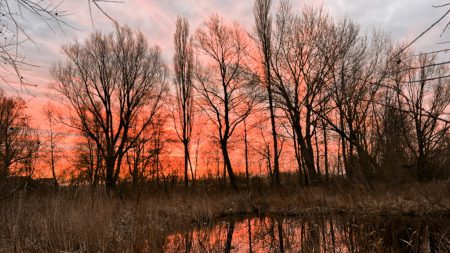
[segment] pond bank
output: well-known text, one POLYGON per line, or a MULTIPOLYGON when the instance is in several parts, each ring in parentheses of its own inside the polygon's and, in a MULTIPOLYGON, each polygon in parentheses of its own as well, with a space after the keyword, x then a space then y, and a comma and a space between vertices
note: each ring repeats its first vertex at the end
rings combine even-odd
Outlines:
POLYGON ((55 194, 19 193, 0 203, 0 252, 56 252, 60 251, 77 252, 156 252, 163 248, 167 237, 178 231, 188 231, 193 227, 203 224, 211 224, 215 221, 239 215, 293 217, 297 216, 322 217, 342 215, 349 216, 432 216, 438 218, 447 219, 450 212, 450 186, 449 181, 425 183, 414 183, 397 186, 375 185, 370 188, 350 185, 316 186, 305 188, 294 187, 260 191, 253 189, 236 193, 228 190, 218 191, 203 191, 195 192, 173 191, 168 193, 144 194, 138 199, 131 195, 122 198, 110 197, 100 192, 94 193, 82 190, 72 191, 61 191, 55 194))

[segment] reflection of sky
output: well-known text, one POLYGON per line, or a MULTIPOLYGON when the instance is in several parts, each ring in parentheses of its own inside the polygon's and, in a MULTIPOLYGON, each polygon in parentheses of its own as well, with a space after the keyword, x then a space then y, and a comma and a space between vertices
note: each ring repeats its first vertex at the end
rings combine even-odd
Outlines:
POLYGON ((166 239, 164 247, 165 252, 181 252, 188 248, 190 252, 222 252, 228 246, 232 252, 250 252, 250 247, 252 252, 282 252, 281 247, 287 252, 367 252, 397 252, 405 251, 413 247, 432 247, 436 250, 446 247, 439 242, 431 245, 429 241, 431 237, 426 235, 427 233, 445 236, 447 221, 441 222, 437 220, 405 217, 394 217, 381 219, 377 217, 332 217, 324 218, 320 215, 312 217, 304 216, 285 218, 281 217, 271 218, 248 218, 237 221, 219 222, 198 227, 190 231, 169 235, 166 239), (412 239, 418 234, 422 240, 412 239))
MULTIPOLYGON (((29 112, 34 118, 33 125, 38 128, 45 128, 41 114, 43 105, 47 104, 49 93, 48 85, 51 79, 50 72, 52 64, 63 59, 60 47, 75 40, 83 40, 94 30, 109 32, 113 30, 111 22, 96 9, 92 9, 92 24, 87 0, 66 0, 61 5, 59 9, 67 11, 71 14, 64 17, 66 22, 77 29, 64 27, 62 32, 55 25, 50 28, 35 18, 24 13, 23 25, 33 40, 33 43, 29 42, 21 45, 20 49, 22 54, 26 56, 26 61, 39 67, 26 67, 22 72, 25 81, 37 85, 37 87, 28 87, 26 91, 17 84, 12 83, 8 86, 4 84, 0 84, 8 93, 23 96, 29 103, 29 112)), ((121 3, 103 3, 104 10, 113 17, 121 24, 128 24, 131 28, 141 30, 152 44, 158 44, 162 50, 165 61, 170 65, 173 51, 172 38, 175 27, 176 16, 180 15, 188 17, 192 31, 208 16, 213 13, 217 13, 226 19, 238 21, 249 31, 253 31, 253 0, 125 0, 121 3)), ((439 1, 381 0, 376 1, 370 0, 292 0, 293 10, 299 10, 305 4, 309 5, 322 6, 338 19, 347 16, 361 24, 363 31, 368 32, 375 28, 383 30, 389 33, 393 39, 409 41, 440 17, 446 10, 433 8, 431 4, 439 4, 439 1)), ((439 38, 444 25, 440 25, 417 43, 415 47, 427 52, 438 48, 435 42, 447 40, 445 37, 439 38)), ((14 74, 0 70, 0 74, 10 80, 16 80, 14 74)), ((272 0, 275 6, 280 2, 277 0, 272 0)))

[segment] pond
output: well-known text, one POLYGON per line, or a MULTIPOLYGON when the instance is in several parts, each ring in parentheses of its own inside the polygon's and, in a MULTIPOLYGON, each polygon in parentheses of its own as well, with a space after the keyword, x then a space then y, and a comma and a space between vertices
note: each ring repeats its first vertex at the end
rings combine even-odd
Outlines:
POLYGON ((205 224, 185 232, 172 234, 167 237, 164 244, 164 251, 169 252, 334 252, 450 252, 450 220, 446 218, 437 218, 385 217, 380 216, 372 217, 344 217, 337 217, 289 218, 277 217, 254 217, 224 220, 213 224, 205 224))

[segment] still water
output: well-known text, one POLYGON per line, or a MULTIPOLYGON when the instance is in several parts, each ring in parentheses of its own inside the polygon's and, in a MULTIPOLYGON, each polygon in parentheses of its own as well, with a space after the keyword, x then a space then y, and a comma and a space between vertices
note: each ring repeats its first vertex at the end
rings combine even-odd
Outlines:
POLYGON ((169 235, 166 239, 164 245, 164 252, 313 252, 450 252, 450 220, 446 218, 435 219, 431 218, 387 217, 380 217, 360 217, 356 218, 342 217, 287 218, 278 217, 274 218, 248 218, 232 219, 211 224, 205 224, 188 231, 169 235))

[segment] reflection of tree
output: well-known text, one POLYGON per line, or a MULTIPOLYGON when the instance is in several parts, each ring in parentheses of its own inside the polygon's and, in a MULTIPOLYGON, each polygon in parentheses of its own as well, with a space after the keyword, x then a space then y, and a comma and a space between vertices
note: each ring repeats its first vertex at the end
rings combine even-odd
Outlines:
POLYGON ((354 217, 338 217, 332 218, 315 217, 311 218, 290 218, 286 219, 278 218, 248 218, 238 221, 223 222, 216 225, 211 225, 194 230, 188 233, 179 234, 170 240, 171 244, 166 246, 166 250, 173 252, 228 252, 232 250, 254 252, 369 252, 447 252, 450 245, 446 235, 448 228, 448 224, 442 224, 431 221, 403 218, 394 218, 384 219, 373 217, 358 218, 354 217))
POLYGON ((235 222, 233 221, 228 224, 227 235, 225 249, 224 251, 227 253, 229 253, 231 250, 232 246, 233 232, 234 234, 235 222))
POLYGON ((252 234, 251 223, 251 219, 249 218, 247 218, 248 235, 249 253, 252 253, 253 252, 252 247, 252 234))
POLYGON ((190 251, 192 247, 193 237, 193 233, 191 232, 189 232, 184 234, 185 242, 184 240, 185 246, 185 252, 190 252, 190 251))
POLYGON ((281 219, 277 219, 278 230, 278 234, 279 238, 278 237, 279 245, 279 250, 280 252, 284 252, 284 248, 283 231, 283 220, 281 219))

